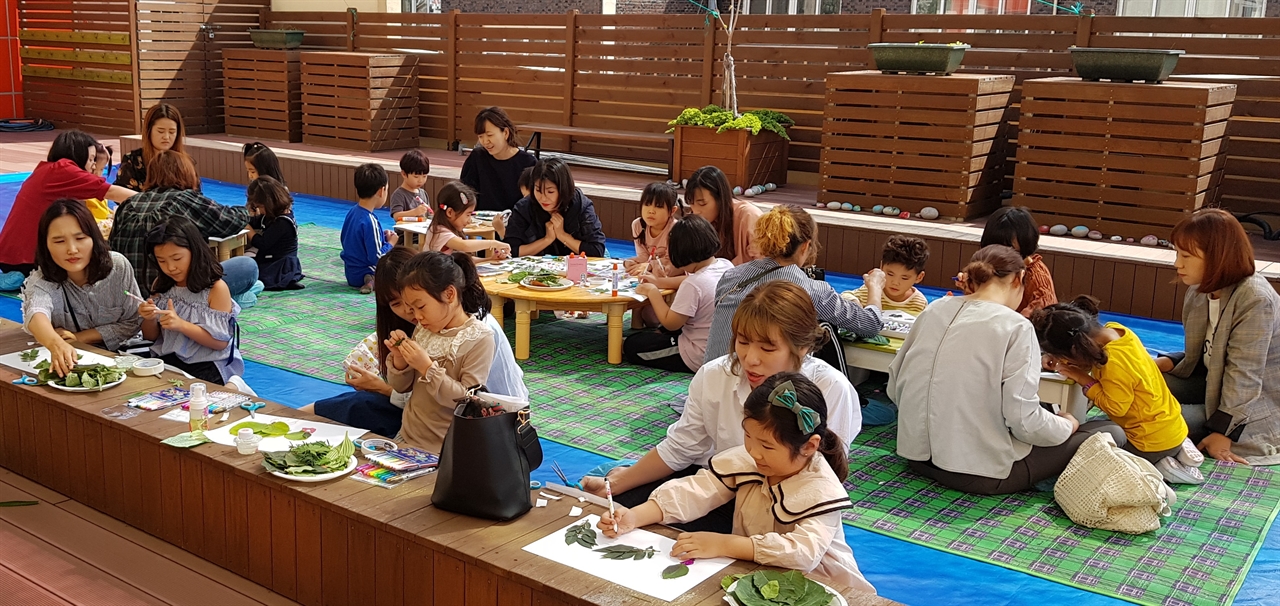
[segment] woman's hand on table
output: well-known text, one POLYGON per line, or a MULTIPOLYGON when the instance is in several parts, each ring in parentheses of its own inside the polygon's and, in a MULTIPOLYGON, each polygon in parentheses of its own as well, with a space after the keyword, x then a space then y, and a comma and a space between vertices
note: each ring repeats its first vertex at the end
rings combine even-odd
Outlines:
POLYGON ((1165 356, 1158 356, 1155 360, 1157 368, 1163 373, 1168 373, 1172 371, 1176 365, 1173 359, 1165 356))
POLYGON ((1232 463, 1237 463, 1249 465, 1247 460, 1234 453, 1231 449, 1233 443, 1231 439, 1220 433, 1215 432, 1210 434, 1199 443, 1197 447, 1203 451, 1209 456, 1217 460, 1232 463))
POLYGON ((75 348, 64 340, 60 340, 52 343, 47 346, 50 354, 50 369, 60 377, 65 376, 73 369, 76 364, 77 354, 75 348))

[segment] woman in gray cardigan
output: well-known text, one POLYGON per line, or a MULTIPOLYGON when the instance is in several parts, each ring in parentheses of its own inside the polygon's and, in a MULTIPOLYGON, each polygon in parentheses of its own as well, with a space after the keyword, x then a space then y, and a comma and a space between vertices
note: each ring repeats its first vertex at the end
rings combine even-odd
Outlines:
POLYGON ((1156 359, 1174 396, 1180 401, 1192 438, 1207 455, 1219 460, 1256 465, 1280 465, 1280 297, 1266 279, 1256 274, 1252 247, 1240 223, 1226 211, 1206 208, 1178 224, 1171 238, 1177 253, 1175 265, 1180 280, 1190 287, 1185 296, 1183 312, 1186 351, 1156 359))
POLYGON ((1082 426, 1069 412, 1053 413, 1041 406, 1038 396, 1041 365, 1039 343, 1031 323, 1015 310, 1023 299, 1025 268, 1021 255, 1007 246, 990 245, 977 252, 963 271, 967 274, 965 297, 947 297, 931 304, 921 315, 890 366, 887 393, 899 406, 897 454, 909 460, 910 469, 949 488, 976 494, 1005 494, 1024 490, 1061 473, 1091 431, 1110 430, 1119 445, 1124 443, 1124 433, 1110 421, 1093 421, 1082 426))

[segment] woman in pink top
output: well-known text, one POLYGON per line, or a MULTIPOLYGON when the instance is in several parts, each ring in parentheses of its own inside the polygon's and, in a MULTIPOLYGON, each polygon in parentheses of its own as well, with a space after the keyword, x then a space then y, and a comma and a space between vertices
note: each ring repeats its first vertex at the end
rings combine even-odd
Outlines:
POLYGON ((686 199, 694 214, 702 217, 716 227, 721 241, 721 248, 717 256, 731 261, 735 266, 760 258, 753 241, 755 225, 762 212, 752 204, 735 199, 732 195, 732 189, 725 174, 715 166, 705 166, 695 171, 686 182, 686 199))
POLYGON ((664 289, 678 288, 684 277, 684 272, 672 265, 668 250, 669 233, 676 222, 679 211, 678 194, 673 186, 663 182, 654 182, 646 186, 641 195, 642 215, 633 221, 631 228, 636 251, 636 257, 624 260, 624 267, 631 276, 645 276, 645 281, 664 289))

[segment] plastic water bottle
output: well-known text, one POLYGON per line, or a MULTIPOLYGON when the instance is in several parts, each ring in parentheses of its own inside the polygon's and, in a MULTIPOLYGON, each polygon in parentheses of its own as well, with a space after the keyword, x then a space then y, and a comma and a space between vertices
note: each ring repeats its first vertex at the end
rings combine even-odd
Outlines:
POLYGON ((206 431, 208 428, 208 406, 206 394, 206 385, 203 383, 193 383, 190 388, 189 415, 189 428, 191 432, 200 431, 206 431))

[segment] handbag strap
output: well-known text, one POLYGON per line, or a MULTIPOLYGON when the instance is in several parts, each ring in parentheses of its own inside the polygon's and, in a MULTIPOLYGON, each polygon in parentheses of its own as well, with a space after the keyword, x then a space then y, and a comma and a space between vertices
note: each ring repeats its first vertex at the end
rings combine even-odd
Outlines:
POLYGON ((516 431, 517 444, 525 455, 530 470, 538 469, 543 461, 543 453, 536 430, 529 421, 529 415, 527 411, 522 411, 518 413, 519 422, 516 431))

